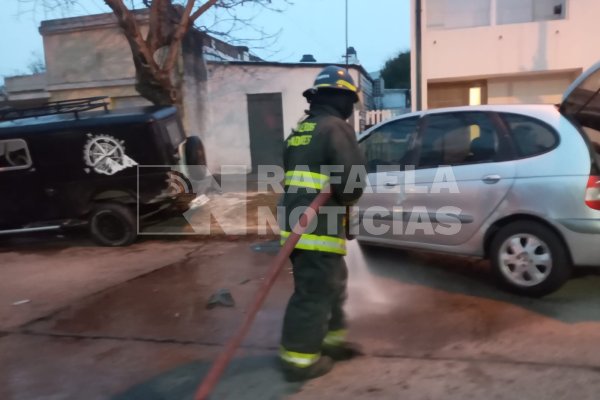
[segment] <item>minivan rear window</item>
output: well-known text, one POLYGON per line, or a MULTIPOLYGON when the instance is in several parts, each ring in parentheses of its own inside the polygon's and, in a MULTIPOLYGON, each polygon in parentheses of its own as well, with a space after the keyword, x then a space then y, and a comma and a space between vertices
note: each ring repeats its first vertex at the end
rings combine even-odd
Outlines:
POLYGON ((505 121, 510 131, 513 143, 520 158, 531 157, 545 153, 555 148, 558 143, 558 137, 552 128, 533 118, 522 115, 512 114, 501 114, 501 118, 505 121))
POLYGON ((589 127, 583 127, 583 130, 587 136, 590 141, 591 146, 591 150, 595 152, 598 157, 600 157, 600 131, 589 127))

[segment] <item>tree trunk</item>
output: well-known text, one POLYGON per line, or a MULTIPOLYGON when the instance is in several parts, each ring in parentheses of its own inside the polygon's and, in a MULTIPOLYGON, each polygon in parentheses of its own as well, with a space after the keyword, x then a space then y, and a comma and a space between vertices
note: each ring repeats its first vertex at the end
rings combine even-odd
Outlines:
POLYGON ((169 48, 169 54, 173 53, 178 54, 181 43, 175 40, 174 36, 181 18, 181 14, 172 4, 170 0, 155 0, 150 11, 150 22, 148 38, 144 39, 135 15, 127 9, 122 0, 105 0, 106 4, 111 8, 116 16, 131 49, 136 72, 136 89, 140 95, 157 105, 172 105, 180 102, 180 83, 178 78, 174 83, 172 78, 172 72, 176 67, 176 59, 169 65, 165 63, 160 66, 154 58, 156 51, 160 48, 169 48))
POLYGON ((122 0, 103 0, 111 8, 116 16, 131 49, 136 70, 136 89, 140 95, 157 105, 176 105, 182 108, 182 81, 176 72, 182 49, 182 40, 196 19, 217 3, 217 0, 207 0, 193 12, 196 0, 186 0, 185 7, 174 5, 172 0, 152 0, 150 7, 150 22, 148 35, 146 39, 142 35, 138 22, 134 14, 125 5, 122 0), (158 49, 162 52, 160 61, 154 60, 158 49))

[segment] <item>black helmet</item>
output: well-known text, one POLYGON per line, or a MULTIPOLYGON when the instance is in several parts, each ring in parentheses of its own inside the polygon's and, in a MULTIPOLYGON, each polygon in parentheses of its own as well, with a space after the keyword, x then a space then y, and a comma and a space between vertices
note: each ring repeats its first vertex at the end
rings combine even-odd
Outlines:
POLYGON ((346 69, 336 66, 326 66, 319 74, 315 80, 313 87, 310 88, 303 92, 303 96, 307 98, 308 100, 320 90, 344 90, 354 95, 354 102, 359 102, 358 93, 358 89, 349 73, 346 69))

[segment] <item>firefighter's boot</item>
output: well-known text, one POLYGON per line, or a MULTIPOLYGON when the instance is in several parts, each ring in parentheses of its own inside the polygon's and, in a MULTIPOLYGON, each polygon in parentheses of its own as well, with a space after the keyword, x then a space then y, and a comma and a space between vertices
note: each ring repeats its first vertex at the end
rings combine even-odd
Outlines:
POLYGON ((331 371, 334 365, 333 360, 327 356, 322 356, 314 363, 307 367, 299 367, 285 361, 281 360, 281 364, 285 379, 289 382, 296 382, 310 380, 324 375, 331 371))
POLYGON ((358 345, 354 343, 348 342, 343 342, 337 345, 329 345, 324 343, 322 347, 322 354, 327 356, 336 361, 346 361, 356 357, 364 355, 362 348, 358 345))

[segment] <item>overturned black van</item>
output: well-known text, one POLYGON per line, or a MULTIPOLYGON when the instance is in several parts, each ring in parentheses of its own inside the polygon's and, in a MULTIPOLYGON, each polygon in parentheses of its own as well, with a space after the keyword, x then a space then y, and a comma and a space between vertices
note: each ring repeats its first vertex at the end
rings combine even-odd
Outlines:
POLYGON ((135 241, 141 224, 160 215, 168 217, 171 211, 182 211, 189 206, 190 194, 174 192, 169 184, 170 166, 181 165, 204 166, 206 162, 202 143, 196 136, 186 138, 176 107, 155 106, 121 110, 109 110, 105 99, 99 97, 48 103, 42 107, 23 109, 0 109, 0 235, 10 235, 29 232, 87 226, 92 237, 100 244, 108 246, 125 246, 135 241))

